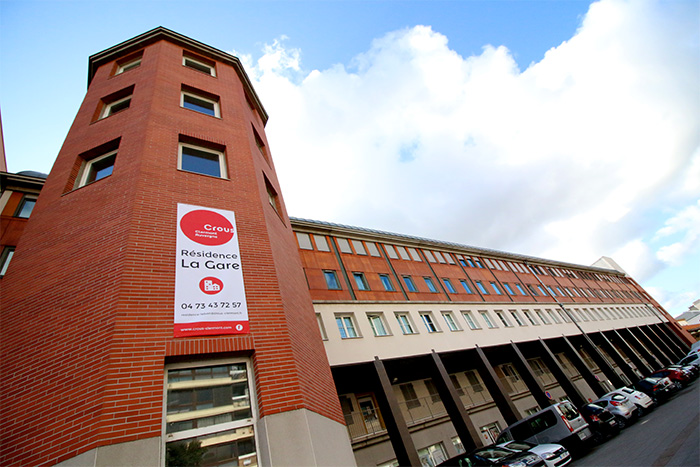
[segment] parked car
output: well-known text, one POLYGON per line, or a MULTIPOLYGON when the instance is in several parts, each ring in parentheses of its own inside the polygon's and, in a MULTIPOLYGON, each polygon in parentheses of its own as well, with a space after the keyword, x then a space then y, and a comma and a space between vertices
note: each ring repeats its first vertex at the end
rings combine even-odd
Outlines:
POLYGON ((502 431, 497 440, 497 444, 504 443, 515 440, 521 440, 539 444, 555 443, 563 445, 570 451, 584 447, 593 439, 593 433, 584 419, 571 402, 564 402, 556 403, 509 426, 502 431))
POLYGON ((678 364, 674 365, 669 365, 664 369, 671 369, 680 370, 689 376, 691 381, 696 379, 700 374, 700 369, 693 365, 681 365, 678 364))
POLYGON ((457 466, 461 467, 492 466, 519 467, 545 467, 545 462, 538 455, 528 452, 516 452, 494 445, 479 448, 469 453, 464 453, 440 463, 437 467, 457 466))
POLYGON ((607 394, 595 401, 593 403, 609 410, 615 417, 622 430, 624 428, 636 418, 638 412, 635 404, 628 397, 612 392, 607 394))
POLYGON ((677 392, 679 386, 666 377, 657 377, 655 378, 649 377, 641 380, 634 384, 635 389, 643 392, 658 402, 664 401, 677 392))
POLYGON ((562 467, 570 463, 572 458, 568 450, 561 445, 557 444, 536 444, 523 441, 511 441, 504 443, 498 445, 501 447, 516 452, 521 452, 526 451, 538 455, 545 463, 549 467, 562 467))
POLYGON ((580 408, 579 410, 587 422, 594 433, 595 437, 600 441, 609 437, 615 436, 620 432, 621 428, 615 417, 611 412, 597 404, 589 403, 580 408))
POLYGON ((668 377, 672 381, 678 383, 682 388, 688 385, 690 381, 690 377, 682 371, 674 369, 662 369, 651 374, 649 377, 668 377))
POLYGON ((629 398, 636 406, 638 410, 638 416, 641 416, 648 412, 654 408, 656 404, 654 400, 643 392, 632 389, 628 387, 622 387, 613 392, 621 394, 629 398))
POLYGON ((678 362, 679 365, 692 365, 698 367, 700 367, 700 353, 695 352, 685 357, 678 362))

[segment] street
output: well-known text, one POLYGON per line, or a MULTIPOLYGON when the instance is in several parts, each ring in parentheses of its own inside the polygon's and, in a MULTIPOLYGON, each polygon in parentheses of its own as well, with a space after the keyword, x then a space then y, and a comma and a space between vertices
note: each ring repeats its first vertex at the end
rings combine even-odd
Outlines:
POLYGON ((571 467, 598 466, 651 466, 655 467, 668 466, 700 466, 700 380, 696 380, 674 396, 667 402, 641 418, 637 422, 625 429, 616 437, 590 450, 587 454, 571 463, 571 467))

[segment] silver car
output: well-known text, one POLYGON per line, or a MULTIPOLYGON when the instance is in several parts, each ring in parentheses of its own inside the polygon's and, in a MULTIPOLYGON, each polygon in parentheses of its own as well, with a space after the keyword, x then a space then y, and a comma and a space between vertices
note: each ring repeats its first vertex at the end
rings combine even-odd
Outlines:
POLYGON ((618 422, 621 428, 623 428, 630 423, 637 415, 637 407, 629 398, 621 394, 617 394, 615 391, 607 394, 595 401, 593 403, 606 409, 614 415, 618 422))
POLYGON ((562 467, 570 463, 572 458, 568 450, 561 445, 557 444, 536 444, 524 441, 510 441, 497 445, 501 447, 515 452, 528 451, 537 455, 543 460, 548 467, 562 467))
POLYGON ((654 400, 650 397, 644 393, 627 387, 621 387, 614 392, 625 396, 631 400, 636 406, 638 411, 638 416, 642 416, 643 414, 647 413, 654 408, 655 404, 654 400))

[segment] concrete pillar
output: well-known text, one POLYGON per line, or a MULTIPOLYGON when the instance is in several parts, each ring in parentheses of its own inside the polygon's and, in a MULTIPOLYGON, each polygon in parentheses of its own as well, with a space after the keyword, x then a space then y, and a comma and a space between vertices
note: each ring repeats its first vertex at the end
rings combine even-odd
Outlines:
POLYGON ((511 341, 510 345, 514 355, 514 359, 513 362, 517 370, 541 409, 543 409, 551 405, 551 401, 545 394, 544 388, 534 373, 533 373, 529 364, 519 349, 517 345, 511 341))
POLYGON ((571 343, 567 337, 563 336, 566 350, 568 356, 583 378, 598 398, 602 396, 607 392, 599 380, 585 362, 578 351, 576 349, 571 343))
POLYGON ((559 384, 565 392, 573 404, 578 407, 584 405, 588 402, 582 395, 566 374, 553 353, 545 341, 540 338, 539 341, 543 351, 541 356, 548 367, 559 384))
POLYGON ((489 392, 492 396, 498 408, 508 425, 513 424, 521 418, 512 400, 503 387, 491 364, 481 348, 476 345, 476 350, 479 357, 479 366, 478 370, 489 392))

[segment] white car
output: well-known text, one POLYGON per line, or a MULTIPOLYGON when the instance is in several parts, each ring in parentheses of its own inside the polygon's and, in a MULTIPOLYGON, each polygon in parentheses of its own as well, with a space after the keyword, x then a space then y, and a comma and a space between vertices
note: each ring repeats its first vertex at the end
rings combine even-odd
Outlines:
POLYGON ((638 411, 638 416, 641 416, 651 410, 655 405, 654 400, 650 397, 644 393, 627 387, 622 387, 613 392, 625 396, 633 402, 637 407, 638 411))
POLYGON ((572 459, 570 454, 566 448, 558 444, 535 444, 523 441, 511 441, 499 444, 499 447, 516 452, 528 451, 537 455, 544 460, 547 467, 562 467, 570 463, 572 459))
POLYGON ((627 396, 614 392, 612 392, 607 394, 595 401, 593 403, 606 409, 614 415, 618 422, 621 428, 623 428, 629 424, 635 417, 638 411, 637 406, 627 396))

